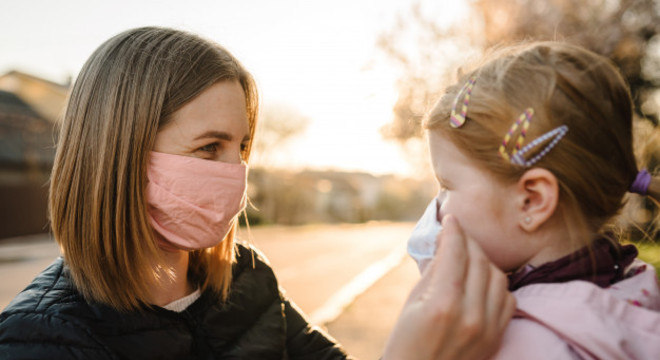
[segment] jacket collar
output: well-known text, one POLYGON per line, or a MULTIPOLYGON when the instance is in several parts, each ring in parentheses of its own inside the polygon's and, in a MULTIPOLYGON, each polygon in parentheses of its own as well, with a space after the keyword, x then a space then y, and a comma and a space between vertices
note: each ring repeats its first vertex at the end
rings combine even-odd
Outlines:
POLYGON ((557 260, 547 263, 535 268, 529 265, 509 276, 509 290, 513 291, 527 285, 539 283, 560 283, 575 280, 582 280, 591 282, 601 287, 606 287, 623 279, 625 268, 629 266, 637 256, 638 252, 634 245, 621 246, 609 236, 605 236, 596 240, 590 245, 557 260))

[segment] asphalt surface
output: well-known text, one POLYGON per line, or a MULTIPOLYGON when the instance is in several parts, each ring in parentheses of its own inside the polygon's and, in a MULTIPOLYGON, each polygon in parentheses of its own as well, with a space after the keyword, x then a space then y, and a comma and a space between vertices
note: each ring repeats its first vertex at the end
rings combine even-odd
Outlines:
MULTIPOLYGON (((413 261, 405 255, 405 245, 414 223, 370 223, 355 225, 316 225, 296 227, 282 227, 278 226, 253 228, 249 237, 246 229, 241 229, 238 237, 253 243, 266 255, 287 295, 302 308, 310 321, 324 328, 344 346, 351 355, 361 359, 378 359, 409 291, 418 279, 419 275, 413 261)), ((59 254, 58 246, 45 234, 0 241, 0 310, 42 270, 50 264, 59 254)))
MULTIPOLYGON (((403 255, 405 248, 405 242, 414 224, 408 223, 370 223, 351 225, 318 225, 294 227, 283 227, 277 226, 252 228, 250 237, 246 229, 241 229, 239 237, 255 244, 268 258, 278 278, 280 285, 293 300, 308 314, 312 314, 321 307, 337 292, 372 265, 396 252, 403 255)), ((48 236, 44 234, 0 241, 0 309, 4 308, 14 296, 59 255, 59 248, 48 236)))

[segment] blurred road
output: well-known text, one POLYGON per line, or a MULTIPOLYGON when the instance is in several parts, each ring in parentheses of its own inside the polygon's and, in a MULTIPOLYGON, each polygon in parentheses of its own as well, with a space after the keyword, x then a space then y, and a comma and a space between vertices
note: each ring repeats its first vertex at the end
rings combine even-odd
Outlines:
POLYGON ((39 235, 27 236, 0 242, 0 311, 5 308, 14 296, 29 284, 34 277, 51 263, 59 254, 59 249, 55 242, 50 239, 47 234, 39 235))
POLYGON ((371 224, 319 225, 296 227, 269 227, 253 229, 252 234, 255 245, 265 253, 272 265, 282 288, 284 288, 288 296, 296 302, 314 323, 324 323, 332 320, 340 313, 331 313, 350 302, 358 295, 390 269, 398 264, 405 254, 405 245, 414 223, 372 223, 371 224))
MULTIPOLYGON (((405 243, 413 227, 413 223, 370 223, 345 225, 315 225, 296 227, 282 227, 278 226, 253 228, 251 232, 252 242, 268 256, 283 289, 310 316, 312 321, 326 323, 340 314, 332 309, 339 311, 400 261, 405 253, 405 243)), ((7 306, 10 300, 30 282, 33 277, 50 264, 59 253, 56 244, 44 234, 0 243, 0 310, 7 306)), ((239 238, 248 240, 249 236, 246 229, 240 229, 239 238)))

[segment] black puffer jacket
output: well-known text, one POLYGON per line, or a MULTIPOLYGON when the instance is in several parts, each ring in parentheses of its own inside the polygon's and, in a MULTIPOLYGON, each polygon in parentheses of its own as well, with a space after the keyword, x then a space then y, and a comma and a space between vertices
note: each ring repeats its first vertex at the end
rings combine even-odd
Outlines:
POLYGON ((0 359, 279 359, 343 359, 347 357, 343 350, 321 331, 310 326, 292 303, 285 299, 279 291, 277 281, 270 267, 260 255, 255 252, 255 265, 253 269, 251 249, 239 245, 238 260, 234 267, 232 289, 227 303, 221 303, 213 293, 206 292, 184 312, 178 313, 161 308, 156 308, 140 312, 120 313, 106 306, 87 303, 73 287, 67 268, 61 257, 36 277, 24 291, 20 293, 0 315, 0 359))

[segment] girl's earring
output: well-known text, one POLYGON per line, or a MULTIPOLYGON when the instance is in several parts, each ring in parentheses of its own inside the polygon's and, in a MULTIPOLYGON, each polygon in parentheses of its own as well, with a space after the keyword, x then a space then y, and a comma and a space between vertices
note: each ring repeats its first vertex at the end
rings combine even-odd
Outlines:
POLYGON ((528 216, 524 218, 524 223, 526 224, 530 224, 532 220, 532 218, 528 216))

